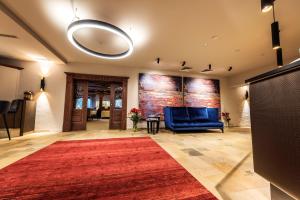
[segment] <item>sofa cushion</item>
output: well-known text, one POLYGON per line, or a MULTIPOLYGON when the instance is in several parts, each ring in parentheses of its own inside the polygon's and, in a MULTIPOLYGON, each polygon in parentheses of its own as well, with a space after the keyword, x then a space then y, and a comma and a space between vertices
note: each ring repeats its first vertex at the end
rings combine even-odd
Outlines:
POLYGON ((208 115, 207 108, 205 107, 198 108, 194 107, 189 107, 188 110, 189 115, 191 120, 194 121, 204 121, 208 120, 208 115))
POLYGON ((221 122, 203 122, 205 123, 201 122, 179 122, 177 123, 172 123, 172 126, 175 128, 183 128, 200 127, 209 127, 213 128, 214 127, 218 127, 222 128, 223 127, 223 123, 221 122))
POLYGON ((188 112, 186 107, 173 107, 172 110, 172 115, 173 121, 177 121, 175 122, 180 121, 178 122, 183 121, 188 121, 190 120, 188 112))

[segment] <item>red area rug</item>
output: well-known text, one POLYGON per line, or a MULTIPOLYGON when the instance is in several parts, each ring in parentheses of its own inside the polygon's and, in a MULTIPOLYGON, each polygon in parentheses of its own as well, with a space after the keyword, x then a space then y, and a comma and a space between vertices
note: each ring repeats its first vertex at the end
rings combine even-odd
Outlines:
POLYGON ((183 199, 211 200, 216 198, 165 151, 149 137, 142 137, 140 138, 127 138, 73 141, 59 141, 0 170, 0 199, 99 199, 110 199, 114 200, 133 199, 145 200, 150 199, 160 200, 183 199))

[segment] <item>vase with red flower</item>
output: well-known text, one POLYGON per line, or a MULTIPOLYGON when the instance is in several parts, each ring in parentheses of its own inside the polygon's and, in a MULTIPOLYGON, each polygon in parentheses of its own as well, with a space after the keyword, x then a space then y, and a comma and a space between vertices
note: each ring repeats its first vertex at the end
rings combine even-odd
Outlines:
POLYGON ((230 122, 231 118, 230 117, 230 113, 226 112, 222 112, 222 116, 227 125, 228 128, 230 126, 230 122))
POLYGON ((133 130, 135 133, 138 129, 138 123, 142 118, 141 114, 141 110, 137 108, 133 108, 130 110, 129 117, 131 120, 133 124, 133 130))

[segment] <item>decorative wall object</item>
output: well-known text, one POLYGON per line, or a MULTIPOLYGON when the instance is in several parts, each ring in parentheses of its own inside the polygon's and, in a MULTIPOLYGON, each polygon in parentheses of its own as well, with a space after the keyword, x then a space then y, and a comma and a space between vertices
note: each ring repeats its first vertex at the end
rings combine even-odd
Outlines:
POLYGON ((152 74, 147 74, 139 73, 139 108, 141 109, 142 117, 145 119, 147 116, 155 114, 163 114, 163 107, 168 106, 183 106, 182 85, 182 78, 177 76, 158 75, 152 74))
POLYGON ((188 77, 184 77, 183 79, 184 91, 184 105, 188 107, 203 107, 216 108, 220 108, 220 84, 219 80, 209 79, 194 78, 188 77))

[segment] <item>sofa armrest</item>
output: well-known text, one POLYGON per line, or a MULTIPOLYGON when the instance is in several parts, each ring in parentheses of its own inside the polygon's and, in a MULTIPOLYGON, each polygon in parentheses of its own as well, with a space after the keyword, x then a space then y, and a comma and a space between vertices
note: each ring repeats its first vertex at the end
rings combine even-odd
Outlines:
POLYGON ((220 120, 220 116, 219 109, 217 108, 207 108, 208 116, 208 120, 212 122, 219 122, 220 120))
POLYGON ((165 127, 169 129, 172 129, 172 124, 173 120, 171 112, 171 107, 164 107, 163 112, 164 110, 164 117, 165 127))

